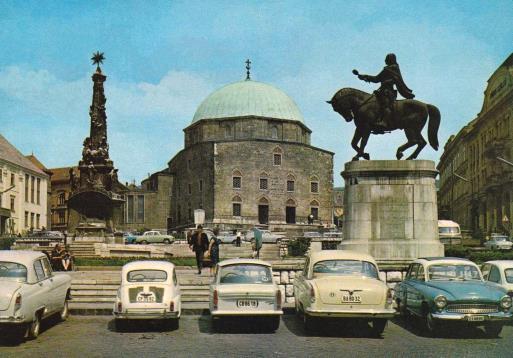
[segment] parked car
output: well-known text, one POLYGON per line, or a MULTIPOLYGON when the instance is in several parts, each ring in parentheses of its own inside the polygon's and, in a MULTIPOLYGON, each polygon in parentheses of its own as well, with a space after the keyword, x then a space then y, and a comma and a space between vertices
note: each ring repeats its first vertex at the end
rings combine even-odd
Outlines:
POLYGON ((304 238, 318 238, 322 237, 322 234, 320 232, 316 232, 314 231, 312 232, 304 232, 303 235, 304 238))
POLYGON ((121 285, 118 290, 113 310, 117 329, 124 329, 131 320, 164 320, 171 324, 172 328, 178 328, 181 311, 181 292, 179 283, 177 279, 175 266, 172 263, 163 261, 135 261, 124 265, 121 272, 121 285))
POLYGON ((218 236, 217 234, 217 238, 220 239, 223 244, 235 244, 237 236, 231 232, 227 231, 223 231, 225 232, 220 232, 218 236))
POLYGON ((58 313, 60 320, 64 320, 69 316, 68 303, 70 296, 71 277, 65 274, 54 274, 47 256, 41 252, 17 250, 13 251, 0 251, 0 328, 6 332, 15 333, 32 339, 39 336, 41 320, 58 313))
POLYGON ((135 242, 135 243, 140 244, 161 243, 168 244, 172 243, 175 239, 172 235, 162 234, 158 231, 154 230, 150 230, 152 231, 147 231, 141 236, 136 237, 135 242))
POLYGON ((441 258, 420 258, 410 264, 406 277, 397 287, 395 298, 399 311, 405 319, 411 314, 424 320, 427 332, 432 335, 439 334, 443 324, 451 323, 460 323, 462 328, 469 325, 478 326, 484 326, 485 333, 491 337, 497 337, 500 333, 504 324, 511 321, 512 315, 511 311, 512 301, 511 297, 506 294, 506 290, 484 281, 477 265, 467 259, 439 257, 441 258))
MULTIPOLYGON (((286 236, 278 233, 274 233, 268 230, 259 230, 262 231, 262 243, 276 243, 283 239, 286 236)), ((254 238, 254 232, 253 230, 249 230, 245 235, 243 239, 245 240, 243 241, 251 242, 254 238)))
POLYGON ((134 234, 130 232, 124 232, 123 235, 125 244, 135 244, 136 242, 137 236, 134 234))
POLYGON ((268 328, 273 331, 278 329, 280 322, 280 317, 283 313, 282 308, 282 295, 278 287, 274 282, 271 264, 260 260, 252 259, 229 259, 216 264, 214 279, 210 287, 209 305, 214 329, 219 329, 222 325, 224 319, 228 317, 250 317, 262 319, 266 322, 268 328))
POLYGON ((394 316, 395 312, 392 306, 392 292, 379 277, 378 267, 374 258, 370 255, 343 250, 314 251, 306 260, 303 272, 296 275, 293 286, 296 300, 295 308, 298 315, 303 318, 304 326, 307 331, 312 329, 316 319, 329 317, 343 319, 362 319, 371 322, 374 333, 380 335, 384 330, 388 320, 394 316))
POLYGON ((484 247, 489 249, 492 250, 511 250, 513 247, 513 242, 509 241, 507 236, 502 236, 496 235, 491 237, 488 241, 484 243, 484 247))
POLYGON ((449 220, 438 220, 438 224, 439 238, 440 242, 445 245, 460 245, 462 242, 462 237, 460 228, 459 224, 453 221, 449 220))
POLYGON ((497 260, 493 261, 489 261, 483 264, 481 269, 483 276, 484 280, 492 284, 496 285, 505 289, 510 297, 513 297, 513 260, 497 260))

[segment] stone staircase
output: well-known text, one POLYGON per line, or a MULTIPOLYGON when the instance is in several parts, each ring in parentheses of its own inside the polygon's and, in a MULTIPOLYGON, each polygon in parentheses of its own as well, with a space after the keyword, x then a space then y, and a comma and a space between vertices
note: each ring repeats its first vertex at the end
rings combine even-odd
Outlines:
MULTIPOLYGON (((112 314, 112 311, 118 289, 121 282, 120 271, 81 271, 79 272, 71 272, 72 279, 70 309, 72 313, 79 314, 112 314)), ((209 286, 211 279, 207 269, 202 275, 197 275, 195 269, 189 268, 181 268, 177 270, 178 280, 181 286, 182 294, 182 308, 190 312, 197 312, 208 308, 209 286)))
POLYGON ((95 257, 96 255, 95 256, 94 242, 88 242, 82 241, 84 242, 74 242, 69 245, 70 249, 72 253, 75 257, 95 257))
MULTIPOLYGON (((220 260, 235 258, 251 258, 253 253, 250 243, 243 242, 240 248, 230 244, 225 244, 221 245, 220 254, 220 260)), ((270 244, 264 243, 260 251, 260 259, 268 261, 271 260, 276 260, 280 258, 280 250, 278 245, 269 243, 270 244)))

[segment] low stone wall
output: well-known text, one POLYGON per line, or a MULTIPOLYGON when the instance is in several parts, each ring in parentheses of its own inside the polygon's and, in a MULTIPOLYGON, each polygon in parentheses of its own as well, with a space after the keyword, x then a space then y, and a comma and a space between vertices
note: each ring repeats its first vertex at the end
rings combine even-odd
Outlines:
POLYGON ((114 244, 95 243, 94 246, 96 255, 102 257, 138 257, 157 258, 180 257, 194 257, 194 254, 187 244, 155 245, 136 245, 114 244))

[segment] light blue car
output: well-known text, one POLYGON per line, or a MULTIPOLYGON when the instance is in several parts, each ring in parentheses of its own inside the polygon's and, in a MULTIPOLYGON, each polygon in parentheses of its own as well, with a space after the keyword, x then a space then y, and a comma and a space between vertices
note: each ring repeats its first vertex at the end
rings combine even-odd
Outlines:
POLYGON ((512 321, 512 298, 508 296, 506 290, 484 281, 481 272, 476 264, 466 259, 438 257, 440 258, 420 258, 410 264, 406 277, 396 288, 395 299, 401 315, 405 318, 414 315, 424 320, 427 333, 434 335, 438 334, 443 327, 453 323, 464 327, 469 326, 482 326, 487 336, 496 337, 500 334, 504 324, 512 321))

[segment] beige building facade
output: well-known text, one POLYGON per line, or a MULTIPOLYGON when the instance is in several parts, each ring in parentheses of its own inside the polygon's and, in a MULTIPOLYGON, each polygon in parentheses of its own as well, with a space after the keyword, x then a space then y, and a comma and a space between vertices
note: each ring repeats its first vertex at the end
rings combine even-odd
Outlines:
POLYGON ((21 153, 0 134, 0 234, 9 235, 25 234, 32 230, 47 228, 48 210, 48 199, 49 175, 39 168, 21 153))
POLYGON ((440 172, 440 185, 438 201, 440 217, 458 222, 463 229, 473 231, 478 229, 487 234, 495 232, 507 232, 512 233, 511 216, 513 212, 513 164, 507 164, 513 162, 513 53, 497 69, 489 79, 484 95, 484 100, 481 112, 454 136, 449 138, 437 168, 440 172))

